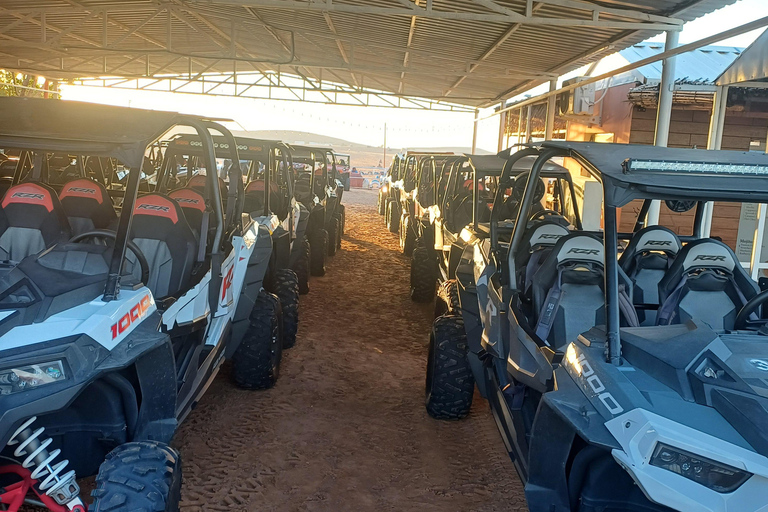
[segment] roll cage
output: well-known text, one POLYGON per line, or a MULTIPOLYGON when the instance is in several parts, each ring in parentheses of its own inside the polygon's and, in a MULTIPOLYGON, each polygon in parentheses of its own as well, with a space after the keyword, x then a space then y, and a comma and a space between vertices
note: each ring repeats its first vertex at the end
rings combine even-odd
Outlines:
MULTIPOLYGON (((640 226, 646 216, 652 200, 697 201, 697 210, 693 236, 688 239, 700 237, 704 202, 711 201, 768 202, 768 154, 669 148, 639 145, 572 142, 546 142, 526 148, 508 156, 505 171, 525 156, 537 156, 528 176, 525 192, 519 208, 518 220, 531 212, 535 190, 531 185, 541 176, 546 163, 555 157, 570 157, 602 184, 603 192, 605 302, 606 306, 606 360, 614 365, 621 365, 621 348, 618 263, 619 239, 629 236, 618 232, 617 209, 636 199, 644 200, 636 225, 640 226)), ((515 275, 515 254, 520 247, 526 226, 518 221, 514 227, 509 249, 506 255, 506 267, 510 276, 515 275)), ((501 261, 498 240, 492 236, 492 257, 501 261)), ((514 293, 518 293, 514 279, 504 279, 504 283, 514 293)))
MULTIPOLYGON (((293 160, 290 147, 286 144, 279 141, 274 141, 235 137, 238 160, 232 160, 232 165, 237 170, 232 174, 242 181, 243 177, 248 181, 252 180, 259 172, 259 163, 264 165, 265 192, 263 215, 271 214, 270 196, 267 192, 273 179, 277 179, 277 184, 288 197, 293 197, 294 193, 293 166, 293 160), (244 177, 240 166, 241 161, 249 161, 247 172, 244 177)), ((199 136, 187 134, 180 134, 169 140, 162 158, 163 164, 158 173, 156 191, 167 191, 169 181, 173 173, 172 165, 177 162, 177 157, 184 155, 203 157, 203 149, 199 136)), ((232 158, 230 143, 226 137, 214 137, 213 141, 216 158, 232 158)), ((188 172, 186 177, 188 182, 193 176, 188 172)), ((234 183, 231 175, 229 183, 234 183)))
MULTIPOLYGON (((230 153, 234 161, 238 161, 237 148, 231 133, 221 125, 202 118, 169 112, 152 111, 75 102, 57 102, 40 99, 4 97, 0 99, 0 147, 29 153, 33 166, 25 178, 28 181, 42 181, 47 153, 78 155, 78 161, 83 162, 83 154, 126 166, 127 177, 109 270, 102 301, 112 301, 118 297, 135 202, 138 194, 142 171, 145 167, 150 147, 174 127, 187 127, 195 130, 201 141, 201 153, 209 168, 216 169, 215 151, 211 130, 218 131, 231 144, 230 153)), ((225 227, 219 183, 214 172, 207 179, 204 196, 211 207, 216 227, 210 255, 213 264, 221 263, 224 233, 237 230, 240 223, 235 223, 235 215, 229 216, 225 227)), ((211 297, 215 304, 220 283, 212 282, 211 297)), ((15 175, 21 180, 20 168, 24 166, 21 157, 15 175)), ((212 281, 221 280, 221 276, 213 272, 212 281)))

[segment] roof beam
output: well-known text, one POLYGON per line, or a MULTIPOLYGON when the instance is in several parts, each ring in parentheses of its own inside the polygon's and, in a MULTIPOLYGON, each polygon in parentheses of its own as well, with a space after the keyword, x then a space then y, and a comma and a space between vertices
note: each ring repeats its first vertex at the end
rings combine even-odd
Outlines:
MULTIPOLYGON (((410 50, 415 32, 417 16, 413 15, 415 16, 411 16, 410 21, 409 30, 407 39, 406 50, 404 54, 403 63, 403 68, 407 68, 410 58, 410 50)), ((400 72, 400 78, 398 86, 398 94, 402 94, 404 85, 405 71, 400 72)), ((419 0, 415 0, 414 6, 418 9, 419 0)))
MULTIPOLYGON (((520 29, 524 25, 517 23, 512 25, 493 43, 489 46, 477 60, 478 61, 470 65, 468 73, 460 77, 444 93, 446 97, 448 96, 465 81, 469 74, 475 71, 479 65, 498 49, 507 39, 520 29)), ((532 16, 544 4, 540 2, 535 5, 531 5, 531 9, 527 10, 528 16, 532 16)))
MULTIPOLYGON (((569 18, 559 17, 538 17, 530 13, 519 13, 496 4, 494 12, 453 11, 422 8, 405 0, 398 0, 401 6, 384 7, 369 5, 357 5, 340 3, 329 0, 318 0, 310 2, 294 0, 188 0, 189 4, 242 5, 242 6, 281 9, 296 11, 344 12, 348 13, 391 16, 416 16, 427 19, 476 21, 498 23, 520 23, 533 26, 554 26, 595 27, 622 30, 680 30, 683 21, 671 18, 666 21, 641 21, 633 19, 625 21, 615 19, 607 20, 600 19, 600 14, 606 12, 601 6, 580 2, 581 7, 585 4, 597 15, 590 18, 580 17, 569 18), (505 12, 497 12, 503 8, 505 12)), ((492 0, 482 0, 484 4, 491 5, 492 0)), ((633 18, 632 11, 628 11, 627 17, 633 18)), ((574 0, 552 0, 556 1, 576 1, 574 0)))

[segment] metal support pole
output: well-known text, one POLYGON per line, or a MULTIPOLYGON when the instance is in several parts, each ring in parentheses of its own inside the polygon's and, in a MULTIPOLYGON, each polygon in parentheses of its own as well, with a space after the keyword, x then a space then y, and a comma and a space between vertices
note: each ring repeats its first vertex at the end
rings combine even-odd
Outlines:
POLYGON ((473 134, 472 145, 471 153, 474 154, 476 153, 477 143, 477 139, 479 119, 479 109, 475 109, 475 114, 473 130, 473 134))
MULTIPOLYGON (((663 60, 662 77, 659 92, 656 127, 654 145, 662 147, 667 147, 668 143, 673 105, 673 98, 675 81, 676 63, 676 57, 674 56, 663 60)), ((659 223, 660 205, 660 201, 654 201, 648 213, 646 225, 655 225, 659 223)), ((665 52, 672 50, 678 46, 679 40, 679 32, 669 30, 666 34, 665 52)))
MULTIPOLYGON (((728 90, 728 86, 718 86, 715 93, 709 129, 707 150, 717 150, 721 149, 726 114, 728 90)), ((706 202, 704 211, 701 236, 706 238, 711 236, 712 219, 714 206, 714 202, 706 202)))
POLYGON ((517 144, 521 144, 522 120, 522 116, 523 114, 522 109, 521 107, 518 111, 518 117, 517 144))
MULTIPOLYGON (((545 140, 552 140, 553 136, 554 126, 555 123, 556 95, 552 95, 547 98, 547 114, 545 130, 545 140)), ((550 80, 550 92, 557 90, 557 79, 550 80)))
POLYGON ((532 119, 532 105, 528 105, 527 114, 526 126, 525 139, 524 143, 530 143, 532 138, 532 129, 531 125, 532 119))
MULTIPOLYGON (((506 145, 505 142, 507 118, 507 111, 501 113, 500 118, 499 131, 498 136, 497 151, 500 152, 504 149, 506 145)), ((504 107, 504 102, 499 105, 502 110, 504 107)))
POLYGON ((604 283, 606 299, 605 309, 606 317, 606 358, 609 363, 617 366, 621 366, 620 319, 617 252, 618 242, 617 230, 618 228, 616 207, 608 205, 604 197, 604 240, 604 270, 604 283))

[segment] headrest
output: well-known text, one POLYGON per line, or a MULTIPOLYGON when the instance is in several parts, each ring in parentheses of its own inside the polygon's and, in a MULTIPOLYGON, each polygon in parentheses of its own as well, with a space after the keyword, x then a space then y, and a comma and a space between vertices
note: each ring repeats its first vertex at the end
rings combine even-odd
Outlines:
POLYGON ((98 202, 98 204, 103 204, 105 199, 103 187, 98 183, 89 179, 83 178, 67 182, 63 187, 61 192, 59 195, 60 200, 72 197, 76 197, 92 199, 98 202))
POLYGON ((179 221, 179 205, 173 200, 161 194, 151 193, 137 198, 134 207, 134 215, 142 215, 169 218, 175 224, 179 221))
MULTIPOLYGON (((207 184, 207 176, 198 174, 192 177, 188 183, 186 188, 190 188, 204 190, 207 184)), ((227 184, 222 178, 218 178, 219 180, 220 191, 223 193, 227 191, 227 184)))
MULTIPOLYGON (((245 189, 245 193, 254 192, 263 192, 265 189, 265 181, 261 179, 255 180, 250 182, 245 189)), ((275 192, 279 192, 279 188, 276 183, 270 181, 270 190, 275 192)))
POLYGON ((569 262, 583 261, 598 263, 601 265, 604 263, 604 249, 601 241, 589 235, 581 233, 575 233, 564 237, 560 238, 553 252, 557 254, 557 260, 558 264, 569 262))
POLYGON ((738 263, 733 253, 728 246, 719 241, 708 239, 702 239, 688 244, 680 253, 679 258, 682 258, 682 268, 684 272, 697 268, 720 268, 732 272, 738 263))
POLYGON ((185 208, 196 209, 203 212, 206 210, 205 200, 201 193, 189 188, 182 188, 172 191, 169 195, 169 197, 177 202, 180 207, 185 208))
POLYGON ((681 249, 681 243, 677 235, 669 229, 662 226, 650 226, 639 231, 634 236, 637 240, 634 246, 634 253, 645 251, 661 251, 675 256, 681 249))
POLYGON ((36 183, 23 183, 8 189, 3 197, 1 206, 4 208, 11 204, 28 204, 42 206, 49 212, 53 211, 53 190, 44 185, 36 183))
POLYGON ((538 247, 553 246, 557 243, 559 239, 570 234, 569 230, 567 228, 556 222, 544 222, 536 225, 529 230, 529 244, 532 249, 538 247))

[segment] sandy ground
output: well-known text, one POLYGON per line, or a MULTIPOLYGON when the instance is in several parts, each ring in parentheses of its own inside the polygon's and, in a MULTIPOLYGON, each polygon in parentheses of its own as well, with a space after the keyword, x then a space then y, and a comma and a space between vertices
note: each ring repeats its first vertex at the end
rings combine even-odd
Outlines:
POLYGON ((182 454, 184 475, 182 512, 223 511, 252 512, 271 511, 526 511, 521 485, 494 424, 486 402, 477 393, 470 417, 458 422, 439 422, 428 417, 423 404, 428 335, 433 305, 415 305, 408 296, 409 262, 399 253, 397 236, 387 232, 376 212, 376 191, 346 192, 347 228, 341 251, 329 262, 327 276, 310 280, 311 293, 301 297, 298 343, 284 355, 279 381, 273 389, 260 392, 241 391, 233 385, 226 366, 180 429, 173 444, 182 454))
POLYGON ((399 253, 397 237, 387 232, 375 210, 376 191, 346 192, 347 228, 341 251, 330 261, 325 278, 312 278, 310 294, 301 297, 299 338, 296 347, 284 354, 279 383, 266 393, 237 390, 223 371, 193 413, 183 425, 174 443, 184 456, 184 481, 182 511, 458 511, 525 511, 521 485, 499 437, 486 403, 478 395, 470 417, 461 422, 439 422, 428 417, 423 405, 425 367, 432 306, 416 305, 407 297, 409 262, 399 253))

